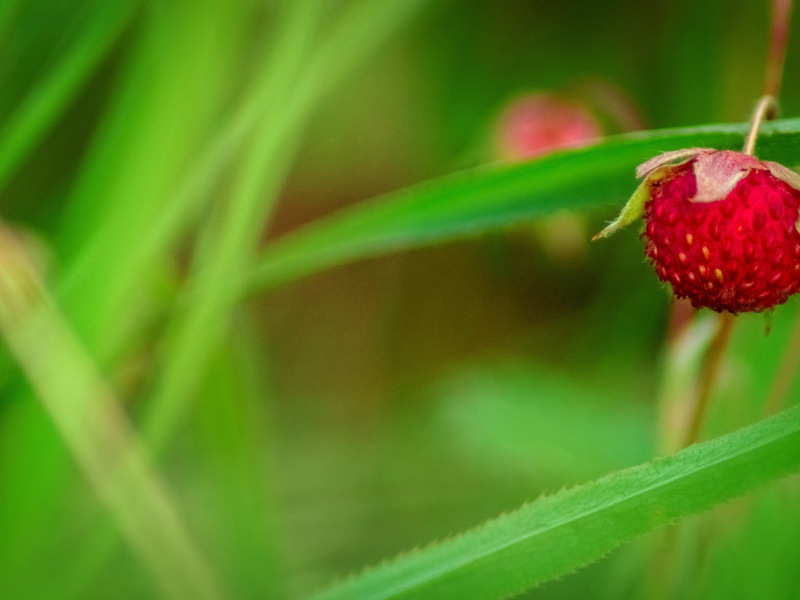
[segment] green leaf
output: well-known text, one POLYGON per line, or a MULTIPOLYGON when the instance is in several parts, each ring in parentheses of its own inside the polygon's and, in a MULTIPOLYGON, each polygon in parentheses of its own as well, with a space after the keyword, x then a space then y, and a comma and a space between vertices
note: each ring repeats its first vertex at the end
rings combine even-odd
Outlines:
POLYGON ((494 599, 505 598, 553 578, 564 575, 602 556, 617 546, 678 518, 699 512, 737 497, 758 485, 800 468, 800 411, 798 407, 725 436, 688 448, 675 455, 615 473, 593 482, 546 497, 450 540, 407 555, 337 585, 318 595, 315 600, 334 600, 345 599, 376 600, 424 598, 494 599))
MULTIPOLYGON (((268 245, 255 265, 247 290, 271 288, 315 272, 351 261, 481 233, 509 226, 522 221, 545 216, 560 210, 588 210, 616 204, 629 197, 636 186, 634 171, 637 165, 659 153, 694 146, 734 149, 741 147, 747 124, 725 124, 690 128, 663 130, 616 136, 594 146, 550 155, 524 164, 489 166, 426 183, 363 203, 311 224, 268 245)), ((759 157, 793 165, 800 153, 800 118, 764 124, 758 147, 759 157)))

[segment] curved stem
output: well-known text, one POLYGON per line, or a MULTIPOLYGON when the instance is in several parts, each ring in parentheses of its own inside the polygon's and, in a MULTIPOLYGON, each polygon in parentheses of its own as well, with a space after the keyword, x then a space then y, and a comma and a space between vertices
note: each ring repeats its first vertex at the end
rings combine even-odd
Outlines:
POLYGON ((763 120, 773 120, 777 114, 777 106, 776 99, 779 94, 781 86, 788 38, 789 22, 792 6, 792 0, 772 0, 772 23, 769 52, 766 69, 763 94, 758 104, 751 122, 751 126, 744 144, 743 153, 749 155, 753 155, 759 127, 763 120))
POLYGON ((788 37, 789 22, 792 6, 792 0, 773 0, 772 27, 769 52, 763 92, 765 96, 778 97, 781 85, 788 37))
POLYGON ((691 419, 683 446, 690 446, 698 441, 708 408, 714 385, 716 381, 724 352, 729 342, 735 320, 735 316, 728 312, 723 312, 721 316, 717 331, 706 353, 700 375, 698 393, 691 419))
POLYGON ((765 120, 770 120, 774 119, 777 113, 777 106, 775 97, 768 95, 764 95, 759 101, 751 121, 750 128, 746 138, 742 153, 748 155, 753 155, 760 125, 765 120))

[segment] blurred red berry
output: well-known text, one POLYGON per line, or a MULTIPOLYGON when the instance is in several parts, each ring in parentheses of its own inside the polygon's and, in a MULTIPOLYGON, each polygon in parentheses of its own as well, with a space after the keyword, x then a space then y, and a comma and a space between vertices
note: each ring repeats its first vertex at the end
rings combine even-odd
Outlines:
POLYGON ((519 99, 508 106, 500 118, 498 130, 498 149, 502 158, 510 160, 523 160, 539 156, 558 149, 583 146, 602 135, 601 129, 592 115, 579 104, 550 94, 534 94, 519 99))

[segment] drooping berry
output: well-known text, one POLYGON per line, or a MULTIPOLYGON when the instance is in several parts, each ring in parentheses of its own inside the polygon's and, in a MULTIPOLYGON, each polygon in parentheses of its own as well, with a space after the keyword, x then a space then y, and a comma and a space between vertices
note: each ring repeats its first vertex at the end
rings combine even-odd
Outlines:
POLYGON ((765 310, 785 302, 789 296, 800 291, 800 234, 797 227, 800 204, 800 176, 781 165, 734 152, 703 149, 690 149, 663 155, 641 165, 636 173, 644 180, 619 219, 596 237, 606 236, 643 213, 645 226, 642 236, 646 241, 645 253, 660 279, 671 285, 676 296, 689 299, 693 306, 734 313, 765 310))
MULTIPOLYGON (((494 127, 495 147, 495 158, 515 162, 524 161, 563 149, 584 146, 598 140, 602 135, 602 130, 598 122, 582 104, 552 93, 531 93, 518 98, 507 105, 500 115, 494 127)), ((586 222, 584 217, 571 213, 565 212, 537 222, 535 229, 538 239, 546 253, 557 262, 569 265, 580 259, 587 251, 586 222)))
POLYGON ((594 117, 579 103, 547 93, 539 93, 525 96, 511 103, 501 115, 497 128, 497 140, 498 152, 501 157, 508 160, 526 160, 560 149, 583 146, 601 137, 603 132, 594 117))

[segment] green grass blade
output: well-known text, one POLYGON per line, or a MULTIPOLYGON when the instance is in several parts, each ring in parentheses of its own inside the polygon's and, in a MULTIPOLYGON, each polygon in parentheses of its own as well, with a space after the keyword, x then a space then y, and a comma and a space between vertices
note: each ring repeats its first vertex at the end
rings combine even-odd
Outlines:
POLYGON ((200 148, 230 94, 231 76, 240 43, 235 27, 249 13, 211 0, 204 0, 187 7, 177 3, 146 11, 107 114, 100 126, 70 192, 58 234, 56 247, 63 269, 59 275, 56 289, 61 306, 92 354, 104 365, 129 341, 120 328, 141 305, 135 294, 150 287, 154 264, 166 264, 163 255, 141 257, 141 241, 151 231, 164 206, 169 202, 188 165, 197 158, 200 148), (131 266, 143 264, 148 267, 134 271, 131 266))
MULTIPOLYGON (((77 174, 75 187, 66 204, 57 254, 70 275, 71 287, 58 272, 58 302, 84 347, 102 367, 117 360, 143 330, 136 314, 154 298, 153 268, 136 273, 132 281, 125 272, 145 233, 151 229, 153 213, 167 202, 188 163, 192 161, 224 101, 230 98, 230 78, 240 54, 242 35, 236 26, 252 14, 245 4, 200 0, 191 4, 161 3, 146 11, 131 38, 130 56, 122 63, 115 94, 77 174), (78 266, 70 258, 98 234, 102 239, 102 253, 78 266), (118 281, 128 283, 119 294, 118 281)), ((83 569, 86 579, 97 578, 100 568, 108 568, 108 551, 120 545, 117 532, 109 543, 105 533, 95 534, 86 514, 75 515, 72 487, 83 485, 56 432, 49 426, 45 412, 29 410, 3 422, 3 436, 16 442, 3 459, 17 475, 18 487, 2 487, 2 499, 3 557, 14 556, 11 568, 4 564, 0 578, 1 595, 23 589, 29 592, 25 597, 51 597, 47 589, 71 587, 74 573, 83 569), (54 541, 70 530, 82 533, 69 541, 72 569, 52 568, 54 541), (25 483, 36 481, 35 493, 19 493, 25 483), (46 568, 51 577, 46 581, 36 575, 46 568), (49 530, 47 537, 31 535, 37 529, 49 530), (14 528, 3 528, 4 523, 20 523, 14 528)), ((35 402, 35 396, 20 385, 9 392, 13 403, 24 405, 35 402)), ((55 565, 63 566, 66 562, 59 556, 55 565)))
POLYGON ((359 0, 349 5, 335 28, 319 49, 309 67, 309 73, 304 82, 306 88, 303 93, 308 96, 311 102, 323 95, 359 66, 365 63, 385 41, 411 20, 429 0, 384 1, 368 0, 359 0))
POLYGON ((798 407, 730 434, 689 448, 677 454, 612 474, 593 482, 543 498, 455 538, 405 556, 334 586, 318 595, 314 600, 401 600, 432 598, 457 598, 461 600, 488 600, 505 598, 549 580, 566 574, 601 557, 617 546, 678 518, 697 513, 742 495, 756 486, 800 469, 800 411, 798 407))
POLYGON ((273 468, 269 458, 276 442, 268 407, 271 401, 264 375, 267 358, 254 337, 253 319, 248 315, 238 315, 230 337, 213 355, 198 396, 198 408, 193 414, 194 469, 192 474, 196 479, 196 492, 202 499, 198 504, 203 513, 191 521, 204 524, 206 547, 213 548, 212 556, 238 597, 267 599, 285 597, 281 556, 278 540, 271 475, 273 468))
MULTIPOLYGON (((660 152, 694 146, 737 148, 741 145, 746 124, 730 124, 648 132, 614 137, 596 146, 552 155, 525 164, 490 166, 433 181, 363 203, 311 224, 270 244, 256 263, 248 285, 250 291, 273 287, 321 270, 351 261, 481 233, 563 210, 585 210, 623 202, 636 188, 634 170, 637 165, 660 152)), ((789 119, 765 125, 759 141, 759 156, 789 164, 800 154, 800 119, 789 119)))
POLYGON ((201 373, 199 369, 224 330, 226 316, 236 296, 231 293, 242 276, 242 265, 249 259, 269 206, 277 195, 298 133, 294 93, 298 85, 298 74, 310 51, 322 6, 312 0, 290 3, 282 24, 277 31, 278 41, 268 77, 269 103, 236 173, 228 205, 209 221, 205 235, 198 245, 183 310, 176 316, 168 333, 161 376, 157 381, 144 427, 148 440, 156 447, 163 445, 201 373))
POLYGON ((223 330, 228 312, 238 299, 236 294, 248 272, 242 267, 250 262, 258 239, 280 189, 302 132, 313 111, 326 92, 371 55, 377 46, 404 24, 422 4, 424 0, 380 2, 373 0, 362 0, 350 6, 333 31, 314 51, 308 66, 300 70, 300 76, 287 77, 299 68, 287 69, 293 55, 302 62, 304 52, 280 52, 272 96, 234 186, 230 208, 222 218, 222 225, 212 233, 214 239, 198 256, 195 275, 189 286, 187 305, 170 332, 163 370, 153 392, 145 425, 148 438, 156 447, 165 441, 191 395, 206 359, 223 330))
POLYGON ((124 409, 52 301, 19 243, 8 230, 1 230, 0 236, 0 327, 3 337, 86 477, 131 547, 151 570, 165 597, 177 600, 199 599, 218 600, 224 597, 211 569, 190 539, 179 515, 149 459, 142 443, 132 428, 124 409))
POLYGON ((29 155, 73 99, 128 23, 139 2, 135 0, 123 0, 106 3, 98 10, 82 35, 74 44, 66 56, 56 65, 45 79, 35 86, 0 130, 0 187, 4 185, 29 155))
MULTIPOLYGON (((261 77, 216 133, 204 146, 193 166, 167 201, 163 202, 163 209, 156 220, 136 237, 135 251, 116 261, 112 274, 97 279, 94 269, 96 263, 103 262, 108 253, 109 239, 119 239, 119 233, 111 228, 94 235, 66 274, 60 290, 71 290, 86 286, 86 278, 108 282, 109 294, 115 298, 124 295, 152 262, 162 255, 204 208, 223 171, 261 121, 266 118, 266 108, 270 106, 271 82, 270 77, 261 77)), ((302 75, 303 85, 296 92, 286 113, 298 122, 284 131, 292 132, 302 128, 310 113, 326 94, 374 52, 375 48, 410 17, 425 0, 398 2, 377 2, 373 0, 362 0, 352 4, 315 53, 302 75)), ((291 144, 286 140, 287 151, 291 144)))

